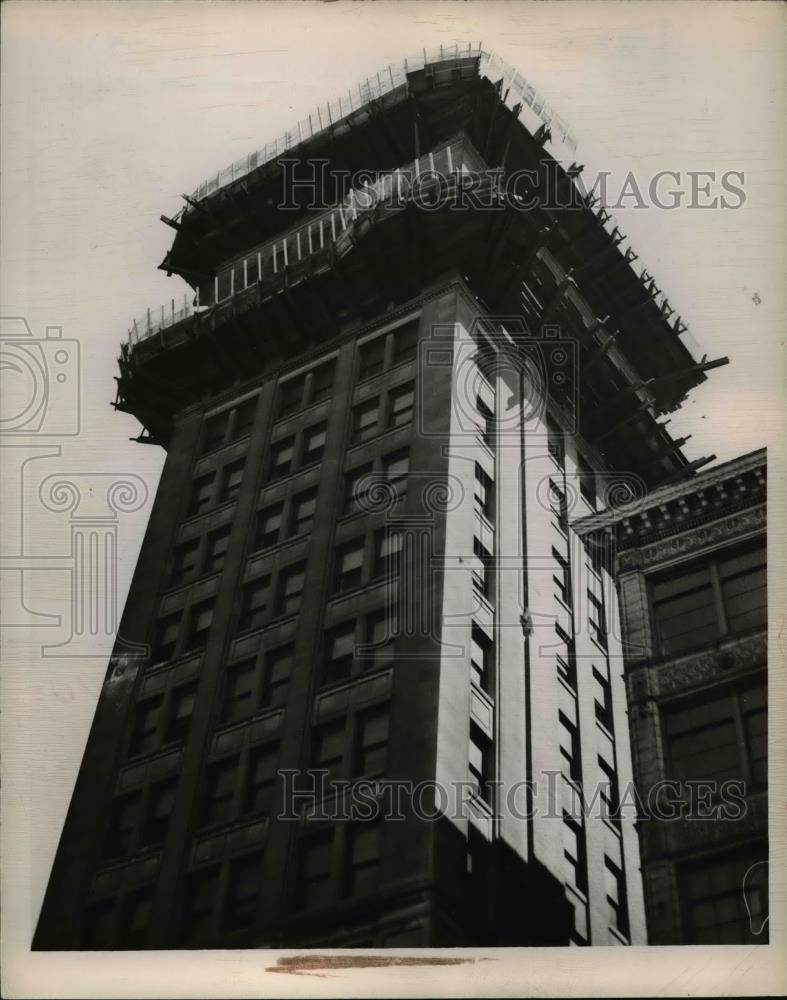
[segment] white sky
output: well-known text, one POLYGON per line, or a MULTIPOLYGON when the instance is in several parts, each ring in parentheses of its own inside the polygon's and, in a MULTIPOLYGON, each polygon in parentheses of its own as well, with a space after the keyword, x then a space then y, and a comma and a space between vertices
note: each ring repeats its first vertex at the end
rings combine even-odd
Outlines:
MULTIPOLYGON (((133 316, 186 290, 182 281, 156 270, 174 234, 158 217, 173 214, 202 179, 284 131, 318 105, 402 56, 443 43, 481 41, 537 84, 579 139, 578 160, 623 180, 630 169, 646 181, 657 170, 744 170, 747 204, 738 211, 618 209, 613 215, 650 272, 710 356, 730 355, 731 365, 711 373, 709 381, 671 421, 673 434, 694 434, 686 449, 689 458, 715 453, 721 460, 766 444, 780 450, 784 431, 784 150, 784 7, 778 4, 674 3, 231 3, 12 2, 2 4, 2 314, 26 317, 36 336, 51 324, 82 343, 82 430, 78 439, 64 442, 60 468, 138 473, 154 492, 164 453, 128 442, 140 430, 134 418, 111 411, 118 346, 133 316)), ((32 774, 19 747, 6 754, 4 781, 28 797, 11 851, 25 843, 12 892, 23 913, 13 932, 23 942, 35 919, 106 663, 107 649, 69 671, 36 665, 44 693, 31 697, 20 675, 13 712, 36 747, 57 747, 46 768, 32 774)), ((149 512, 148 507, 122 524, 121 596, 125 593, 149 512)))

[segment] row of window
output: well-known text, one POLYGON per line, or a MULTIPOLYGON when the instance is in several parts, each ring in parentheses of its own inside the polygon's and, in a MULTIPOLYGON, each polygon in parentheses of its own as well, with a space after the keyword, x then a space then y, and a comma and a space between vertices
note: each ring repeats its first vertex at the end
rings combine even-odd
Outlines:
POLYGON ((678 574, 674 569, 655 577, 650 585, 657 646, 662 656, 672 655, 714 642, 727 636, 765 627, 767 623, 766 547, 761 541, 732 551, 728 550, 693 562, 681 568, 678 574))
POLYGON ((377 396, 356 405, 352 411, 351 441, 355 444, 367 441, 386 431, 411 423, 414 409, 414 384, 410 382, 395 388, 384 391, 377 396))
MULTIPOLYGON (((415 359, 417 353, 418 331, 419 323, 417 319, 389 333, 376 336, 359 347, 358 382, 415 359)), ((277 422, 330 398, 333 391, 335 371, 335 359, 330 359, 304 372, 282 379, 279 384, 275 416, 277 422)), ((204 422, 201 445, 201 454, 205 454, 242 438, 250 433, 254 423, 259 397, 256 395, 207 418, 204 422)))
POLYGON ((244 818, 259 815, 269 815, 272 808, 276 781, 279 750, 278 743, 270 743, 241 751, 211 763, 207 769, 200 821, 201 827, 223 825, 244 818))

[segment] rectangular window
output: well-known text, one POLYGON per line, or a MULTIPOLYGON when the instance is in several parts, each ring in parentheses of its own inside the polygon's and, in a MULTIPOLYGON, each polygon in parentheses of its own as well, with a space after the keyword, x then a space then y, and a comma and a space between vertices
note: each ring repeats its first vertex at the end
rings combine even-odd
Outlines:
POLYGON ((592 675, 594 680, 595 702, 595 717, 611 732, 613 731, 612 702, 611 689, 609 679, 602 674, 595 665, 592 668, 592 675))
POLYGON ((249 582, 244 586, 238 628, 240 632, 261 627, 267 617, 271 579, 268 575, 249 582))
POLYGON ((385 336, 381 336, 362 345, 360 349, 359 381, 380 373, 384 370, 385 348, 386 340, 385 336))
POLYGON ((559 599, 568 608, 572 608, 572 596, 570 570, 569 563, 557 549, 553 546, 552 551, 552 556, 557 566, 557 571, 553 576, 553 580, 556 585, 559 599))
POLYGON ((393 661, 395 645, 395 636, 398 629, 398 617, 395 609, 383 608, 367 616, 367 644, 370 648, 365 655, 363 664, 364 668, 380 668, 393 661))
POLYGON ((323 678, 324 683, 330 683, 348 678, 352 673, 356 644, 355 634, 356 630, 356 624, 354 620, 331 629, 326 633, 323 678))
POLYGON ((327 772, 323 786, 327 795, 331 793, 331 785, 342 778, 343 765, 346 736, 346 720, 342 718, 315 728, 313 732, 312 755, 312 769, 317 770, 323 770, 327 772))
POLYGON ((278 503, 265 508, 258 513, 255 540, 255 550, 269 547, 274 545, 278 542, 282 524, 283 504, 278 503))
POLYGON ((276 420, 292 415, 302 408, 305 383, 305 375, 301 375, 289 379, 279 384, 279 401, 276 420))
POLYGON ((215 471, 206 474, 194 480, 192 484, 192 489, 187 512, 188 516, 193 516, 202 513, 208 509, 212 503, 215 477, 215 471))
POLYGON ((374 574, 375 578, 383 576, 395 576, 400 573, 403 538, 401 531, 385 528, 375 532, 374 574))
POLYGON ((653 609, 662 655, 671 655, 708 644, 724 636, 764 627, 767 623, 766 559, 764 546, 759 543, 730 553, 726 552, 702 562, 696 562, 680 570, 681 575, 676 577, 675 571, 654 580, 652 587, 653 609))
POLYGON ((340 593, 351 590, 359 586, 362 581, 362 570, 364 555, 364 538, 360 537, 337 548, 335 556, 334 571, 334 593, 340 593))
POLYGON ((153 664, 169 660, 174 656, 182 619, 182 612, 176 612, 158 621, 155 628, 152 655, 153 664))
POLYGON ((295 615, 300 612, 302 596, 305 578, 305 567, 303 563, 297 563, 284 568, 279 572, 277 598, 277 615, 295 615))
POLYGON ((624 935, 628 936, 628 918, 624 876, 620 868, 605 855, 605 873, 606 896, 609 909, 609 923, 624 935))
POLYGON ((233 817, 234 794, 237 783, 237 776, 239 760, 238 754, 209 765, 207 773, 207 783, 202 818, 202 825, 213 825, 229 822, 233 817))
POLYGON ((409 468, 409 449, 402 449, 396 452, 384 456, 382 460, 382 468, 389 485, 400 500, 406 493, 409 468))
POLYGON ((189 540, 178 545, 175 550, 171 577, 169 582, 173 585, 181 585, 191 581, 196 577, 197 563, 200 541, 197 537, 189 540))
POLYGON ((250 434, 253 428, 258 404, 258 395, 241 402, 238 406, 236 412, 235 438, 239 439, 250 434))
POLYGON ((570 865, 571 875, 570 883, 582 893, 587 893, 587 866, 585 836, 582 827, 571 818, 568 813, 563 813, 563 836, 564 856, 570 865))
POLYGON ((602 778, 600 789, 600 795, 604 808, 604 817, 612 819, 619 818, 620 801, 617 775, 602 757, 598 755, 598 763, 602 778))
POLYGON ((254 926, 262 884, 263 856, 262 852, 256 852, 233 860, 230 864, 226 904, 223 923, 227 929, 236 930, 254 926))
POLYGON ((315 404, 331 397, 333 389, 335 365, 335 361, 332 360, 319 366, 312 371, 312 380, 310 405, 315 404))
POLYGON ((736 634, 767 625, 767 600, 766 551, 764 546, 757 547, 719 560, 719 579, 728 632, 736 634))
POLYGON ((490 804, 492 799, 492 789, 490 784, 491 774, 491 742, 478 726, 471 722, 470 727, 469 752, 469 768, 470 780, 474 784, 476 793, 485 801, 490 804))
POLYGON ((373 467, 371 463, 367 463, 345 474, 344 481, 344 494, 343 513, 348 514, 355 513, 363 509, 363 503, 367 490, 364 486, 364 479, 372 474, 373 467))
POLYGON ((290 537, 311 532, 316 510, 317 489, 311 489, 295 496, 292 502, 290 524, 290 537))
POLYGON ((211 934, 217 897, 219 874, 219 865, 189 873, 186 886, 183 927, 185 941, 196 942, 206 939, 211 934))
POLYGON ((471 635, 471 675, 472 683, 485 692, 489 692, 491 685, 491 663, 493 646, 491 641, 477 625, 473 624, 471 635))
POLYGON ((141 794, 138 790, 115 798, 112 803, 107 838, 105 844, 105 855, 108 859, 123 856, 132 851, 141 802, 141 794))
POLYGON ((134 756, 150 752, 158 746, 157 733, 163 705, 163 696, 159 695, 140 702, 136 705, 134 720, 129 749, 129 755, 134 756))
POLYGON ((185 740, 189 730, 195 703, 197 686, 196 681, 178 687, 173 690, 170 702, 165 739, 165 743, 180 742, 185 740))
POLYGON ((327 426, 324 422, 306 429, 304 432, 303 445, 303 455, 302 464, 305 466, 321 461, 323 456, 327 435, 327 426))
POLYGON ((256 674, 256 662, 253 658, 228 666, 226 671, 222 717, 223 721, 233 721, 249 716, 253 709, 253 699, 256 674))
POLYGON ((227 431, 230 412, 231 411, 227 410, 223 412, 207 418, 204 422, 201 453, 205 454, 219 447, 224 443, 227 431))
POLYGON ((412 382, 391 391, 389 399, 390 406, 388 418, 388 428, 404 426, 412 421, 414 404, 414 390, 412 382))
POLYGON ((368 440, 376 435, 379 416, 379 399, 372 399, 353 408, 353 441, 357 443, 368 440))
POLYGON ((186 650, 190 651, 199 648, 203 648, 206 644, 213 618, 214 608, 214 603, 212 599, 208 601, 202 602, 191 609, 189 628, 186 640, 186 650))
POLYGON ((476 407, 482 423, 481 429, 482 439, 488 448, 494 451, 496 440, 496 420, 493 412, 480 396, 476 399, 476 407))
POLYGON ((559 711, 559 737, 561 757, 564 777, 576 783, 581 782, 581 761, 579 739, 579 734, 577 728, 562 711, 559 711))
POLYGON ((256 748, 250 753, 244 798, 244 814, 269 814, 273 806, 278 759, 278 744, 273 744, 256 748))
POLYGON ((686 704, 665 712, 664 720, 666 739, 669 749, 670 777, 683 780, 742 780, 755 787, 764 787, 767 780, 767 727, 765 686, 760 685, 723 696, 686 704))
POLYGON ((152 846, 161 844, 165 840, 174 806, 177 782, 175 778, 153 784, 148 797, 147 812, 143 828, 141 844, 145 846, 152 846))
POLYGON ((280 706, 284 704, 286 699, 293 658, 293 645, 286 645, 266 652, 261 697, 261 707, 266 709, 280 706))
POLYGON ((479 465, 475 464, 474 491, 474 504, 476 512, 491 522, 493 518, 492 509, 492 480, 479 465))
POLYGON ((205 573, 217 573, 221 571, 224 565, 229 544, 230 534, 231 530, 230 525, 217 529, 209 533, 205 564, 205 573))
POLYGON ((329 902, 331 897, 331 873, 333 865, 333 830, 327 830, 302 839, 300 843, 297 882, 297 903, 300 908, 311 908, 329 902))
POLYGON ((354 777, 362 777, 370 779, 380 778, 385 774, 389 736, 389 709, 387 705, 382 708, 375 708, 359 713, 354 764, 354 777))
POLYGON ((241 459, 232 463, 225 467, 223 475, 222 486, 219 501, 221 503, 236 499, 240 492, 243 476, 245 460, 241 459))
POLYGON ((585 459, 578 455, 577 458, 577 474, 579 478, 580 495, 584 498, 592 509, 596 510, 597 500, 596 479, 594 470, 585 459))
POLYGON ((375 891, 378 882, 380 859, 381 821, 354 824, 347 829, 346 848, 347 856, 344 888, 346 896, 360 896, 375 891))
POLYGON ((417 358, 419 331, 419 320, 415 321, 399 328, 393 333, 394 345, 393 365, 397 365, 417 358))
POLYGON ((601 600, 588 590, 587 594, 589 603, 588 616, 588 622, 591 635, 598 643, 602 648, 606 649, 607 645, 607 631, 604 606, 601 600))
POLYGON ((767 878, 752 877, 752 873, 765 872, 764 860, 767 856, 765 848, 762 854, 716 856, 710 861, 705 860, 688 862, 679 869, 678 881, 681 888, 686 942, 692 944, 743 944, 768 943, 767 929, 758 934, 768 911, 767 878))
POLYGON ((295 445, 295 438, 291 435, 272 444, 270 451, 270 479, 280 478, 287 475, 292 471, 295 445))
POLYGON ((565 439, 563 431, 560 427, 551 417, 547 417, 546 421, 547 429, 547 445, 549 454, 557 465, 562 468, 565 460, 565 439))
POLYGON ((476 536, 474 542, 474 553, 475 559, 472 569, 472 580, 475 593, 487 600, 491 600, 493 593, 494 576, 493 569, 494 564, 492 555, 476 536))
POLYGON ((548 494, 551 511, 556 525, 563 534, 567 534, 568 528, 568 516, 566 495, 560 487, 550 478, 548 494))
POLYGON ((705 565, 685 574, 678 578, 669 579, 653 584, 653 606, 662 653, 668 655, 683 651, 698 645, 710 643, 722 635, 710 567, 705 565))

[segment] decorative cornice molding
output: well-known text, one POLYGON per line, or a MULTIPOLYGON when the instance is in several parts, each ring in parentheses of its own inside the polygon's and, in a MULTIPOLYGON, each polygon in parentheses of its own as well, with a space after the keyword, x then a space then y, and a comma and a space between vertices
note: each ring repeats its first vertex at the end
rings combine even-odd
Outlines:
POLYGON ((718 520, 692 531, 685 531, 678 535, 663 538, 642 548, 630 549, 617 554, 617 571, 620 573, 631 570, 648 568, 661 562, 667 562, 680 555, 692 554, 700 550, 724 541, 765 529, 767 521, 765 504, 718 520))

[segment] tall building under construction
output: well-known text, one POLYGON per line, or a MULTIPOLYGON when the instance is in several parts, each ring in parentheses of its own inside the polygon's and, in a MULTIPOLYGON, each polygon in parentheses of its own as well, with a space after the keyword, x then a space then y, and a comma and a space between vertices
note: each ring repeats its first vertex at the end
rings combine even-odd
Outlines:
POLYGON ((646 938, 639 844, 633 820, 614 809, 632 771, 617 601, 610 565, 571 527, 574 521, 695 471, 663 422, 714 364, 691 353, 684 329, 605 212, 583 193, 572 134, 527 79, 472 45, 441 50, 384 70, 197 189, 169 224, 176 234, 161 268, 188 283, 187 296, 136 319, 120 354, 116 406, 140 420, 140 442, 166 449, 166 460, 36 931, 35 949, 448 946, 642 944, 646 938), (365 786, 367 811, 339 808, 365 786), (593 796, 606 811, 581 808, 593 796))

